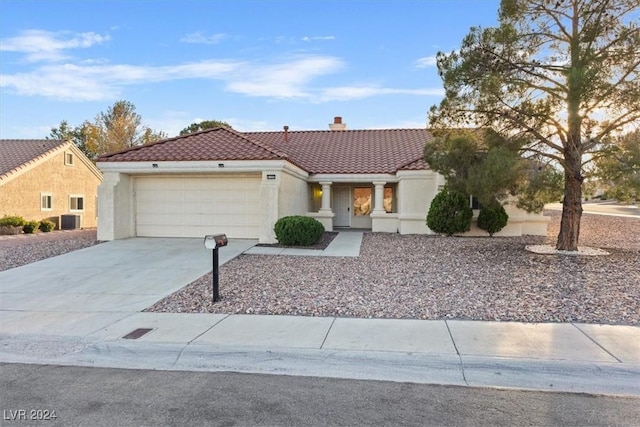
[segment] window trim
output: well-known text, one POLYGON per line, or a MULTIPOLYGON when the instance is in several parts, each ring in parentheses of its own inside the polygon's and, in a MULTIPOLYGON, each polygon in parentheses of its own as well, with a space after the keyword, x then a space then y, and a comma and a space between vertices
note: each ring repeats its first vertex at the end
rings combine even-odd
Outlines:
POLYGON ((73 195, 69 195, 69 211, 72 212, 84 212, 85 199, 84 195, 79 195, 71 194, 73 195), (82 200, 81 205, 83 206, 79 209, 77 208, 78 204, 77 200, 76 201, 76 209, 72 208, 72 199, 81 199, 82 200))
POLYGON ((43 211, 53 211, 53 194, 51 193, 45 192, 41 192, 40 195, 40 210, 43 211), (48 199, 48 207, 44 207, 45 204, 43 202, 45 197, 49 198, 48 199))
POLYGON ((73 153, 71 152, 65 152, 64 155, 64 164, 68 166, 74 166, 75 157, 73 153))

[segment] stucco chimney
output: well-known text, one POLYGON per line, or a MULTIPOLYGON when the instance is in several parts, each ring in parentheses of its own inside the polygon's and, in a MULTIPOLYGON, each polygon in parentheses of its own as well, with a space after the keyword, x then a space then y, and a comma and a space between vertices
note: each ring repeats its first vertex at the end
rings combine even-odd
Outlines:
POLYGON ((335 131, 347 130, 346 129, 346 124, 342 123, 342 117, 338 116, 337 116, 335 117, 334 118, 334 122, 331 124, 329 124, 330 130, 335 131))
POLYGON ((283 127, 284 131, 284 141, 287 142, 288 142, 288 134, 289 126, 286 125, 283 127))

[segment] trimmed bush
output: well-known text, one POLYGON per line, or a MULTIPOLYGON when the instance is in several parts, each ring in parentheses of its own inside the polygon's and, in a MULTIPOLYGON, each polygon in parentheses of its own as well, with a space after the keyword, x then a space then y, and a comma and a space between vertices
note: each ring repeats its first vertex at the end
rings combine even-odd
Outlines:
POLYGON ((48 232, 52 231, 55 227, 55 223, 49 220, 45 219, 40 222, 39 228, 40 231, 44 232, 48 232))
POLYGON ((481 205, 477 223, 479 228, 488 232, 490 236, 504 228, 508 221, 508 215, 502 205, 497 202, 486 207, 481 205))
POLYGON ((22 227, 26 222, 24 218, 19 216, 9 216, 5 215, 4 217, 0 218, 0 226, 18 227, 22 227))
POLYGON ((33 234, 35 230, 39 228, 40 223, 37 221, 27 221, 23 226, 22 228, 24 233, 27 234, 33 234))
POLYGON ((318 242, 324 233, 324 227, 320 222, 313 218, 304 216, 288 216, 279 219, 275 224, 274 229, 278 242, 283 245, 292 246, 309 246, 318 242))
POLYGON ((430 229, 437 233, 443 233, 449 236, 470 230, 470 227, 473 215, 473 211, 469 205, 469 197, 461 193, 452 191, 445 188, 435 196, 430 206, 427 217, 427 224, 430 229))

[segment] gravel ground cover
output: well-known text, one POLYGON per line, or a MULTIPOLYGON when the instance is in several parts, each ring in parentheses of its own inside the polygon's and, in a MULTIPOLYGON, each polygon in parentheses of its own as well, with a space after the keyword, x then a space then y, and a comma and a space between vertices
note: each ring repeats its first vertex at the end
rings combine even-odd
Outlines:
POLYGON ((640 219, 585 214, 582 221, 580 245, 606 248, 610 256, 584 257, 531 254, 524 249, 525 245, 554 243, 559 228, 560 212, 547 211, 551 218, 548 237, 488 238, 472 238, 365 233, 360 258, 345 258, 243 255, 220 267, 221 301, 212 304, 210 274, 206 275, 150 307, 147 311, 173 312, 272 314, 377 318, 462 319, 536 322, 573 322, 640 325, 640 219))
POLYGON ((96 235, 97 233, 95 229, 89 229, 85 230, 55 231, 47 233, 24 234, 11 236, 0 236, 0 271, 2 271, 38 261, 87 247, 97 244, 96 235))

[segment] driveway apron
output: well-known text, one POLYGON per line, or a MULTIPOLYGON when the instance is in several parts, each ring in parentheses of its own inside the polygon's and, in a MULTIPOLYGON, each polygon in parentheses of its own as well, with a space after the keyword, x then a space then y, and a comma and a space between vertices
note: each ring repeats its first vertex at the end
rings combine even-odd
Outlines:
MULTIPOLYGON (((132 238, 108 242, 30 264, 0 272, 0 333, 7 334, 83 335, 88 332, 97 330, 144 309, 169 294, 185 286, 208 272, 212 270, 212 251, 204 248, 203 239, 157 238, 132 238)), ((256 244, 255 240, 230 240, 229 245, 219 250, 220 265, 228 261, 256 244)))

